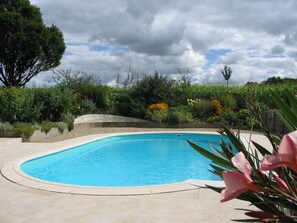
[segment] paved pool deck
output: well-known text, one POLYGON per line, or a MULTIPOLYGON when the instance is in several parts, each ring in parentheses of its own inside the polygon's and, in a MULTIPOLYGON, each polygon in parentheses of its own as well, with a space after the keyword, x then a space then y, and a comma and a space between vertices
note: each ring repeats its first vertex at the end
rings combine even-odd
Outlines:
MULTIPOLYGON (((241 219, 246 217, 242 211, 236 211, 235 208, 252 208, 245 202, 234 200, 224 203, 219 203, 220 195, 208 189, 199 187, 190 190, 177 192, 143 195, 115 196, 101 195, 82 195, 67 193, 60 193, 34 189, 11 182, 0 174, 0 223, 5 223, 66 222, 98 222, 102 223, 119 222, 150 222, 155 223, 170 222, 206 222, 210 223, 223 222, 231 222, 231 219, 241 219)), ((86 140, 90 140, 97 136, 91 135, 53 143, 22 143, 4 146, 0 146, 0 166, 2 167, 6 164, 24 157, 75 144, 80 143, 86 140)), ((258 142, 265 144, 263 137, 259 135, 254 135, 253 139, 258 142)))

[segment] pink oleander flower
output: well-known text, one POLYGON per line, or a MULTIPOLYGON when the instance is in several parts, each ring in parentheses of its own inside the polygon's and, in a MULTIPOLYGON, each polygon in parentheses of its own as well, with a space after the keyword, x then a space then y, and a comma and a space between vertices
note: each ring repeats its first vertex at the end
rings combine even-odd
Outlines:
POLYGON ((247 178, 246 179, 245 175, 239 172, 233 171, 225 171, 227 170, 223 171, 223 178, 226 185, 226 189, 224 189, 221 193, 221 202, 225 202, 234 198, 247 191, 253 191, 255 192, 260 190, 260 187, 252 183, 254 182, 247 178))
POLYGON ((283 189, 288 190, 289 190, 289 188, 284 180, 283 181, 280 177, 274 176, 273 177, 277 184, 283 188, 283 189))
POLYGON ((254 184, 250 176, 251 172, 251 167, 249 163, 242 152, 241 152, 234 156, 231 160, 232 162, 235 167, 242 172, 232 171, 223 171, 223 178, 226 185, 226 189, 224 189, 221 193, 221 202, 224 202, 232 199, 247 191, 259 191, 260 187, 254 184))
POLYGON ((261 171, 265 171, 273 169, 280 167, 285 166, 289 167, 297 173, 297 131, 288 134, 283 137, 280 144, 277 155, 265 155, 262 161, 261 167, 261 171))
POLYGON ((240 152, 234 156, 231 160, 233 164, 237 169, 243 173, 248 180, 252 181, 252 179, 250 177, 251 171, 251 167, 249 163, 242 152, 240 152))

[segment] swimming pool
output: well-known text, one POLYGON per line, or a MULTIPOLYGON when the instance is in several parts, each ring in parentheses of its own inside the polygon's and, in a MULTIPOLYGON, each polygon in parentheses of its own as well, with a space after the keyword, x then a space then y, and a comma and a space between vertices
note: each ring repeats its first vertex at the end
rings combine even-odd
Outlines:
POLYGON ((62 151, 29 160, 20 165, 20 169, 29 176, 46 181, 62 184, 84 186, 116 187, 143 186, 169 184, 181 182, 191 179, 208 180, 216 181, 220 179, 208 171, 209 167, 209 161, 190 147, 186 141, 189 140, 205 148, 210 148, 209 145, 219 148, 219 144, 222 138, 220 135, 206 134, 182 133, 160 133, 156 134, 148 133, 146 134, 134 134, 114 136, 108 137, 62 151))

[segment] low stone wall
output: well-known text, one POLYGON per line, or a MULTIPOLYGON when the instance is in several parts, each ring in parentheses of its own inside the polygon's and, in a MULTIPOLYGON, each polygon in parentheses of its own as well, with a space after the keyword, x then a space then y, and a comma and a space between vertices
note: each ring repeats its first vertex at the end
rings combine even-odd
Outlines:
POLYGON ((40 141, 44 139, 56 136, 64 133, 68 132, 68 130, 66 128, 63 133, 62 133, 57 129, 59 128, 53 128, 47 133, 43 132, 40 130, 35 130, 35 131, 31 137, 29 138, 23 138, 23 142, 35 142, 40 141))
POLYGON ((80 123, 74 124, 74 128, 77 129, 83 128, 112 127, 127 127, 146 128, 214 128, 219 126, 213 124, 207 123, 195 123, 173 124, 164 123, 144 122, 93 122, 87 123, 80 123))

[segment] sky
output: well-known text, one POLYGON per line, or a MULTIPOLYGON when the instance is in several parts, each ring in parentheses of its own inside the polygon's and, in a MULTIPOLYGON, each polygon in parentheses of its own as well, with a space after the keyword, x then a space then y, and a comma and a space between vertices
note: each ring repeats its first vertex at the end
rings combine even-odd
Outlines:
MULTIPOLYGON (((221 70, 226 64, 234 70, 228 84, 234 85, 247 83, 247 81, 260 82, 274 76, 297 78, 297 0, 206 0, 103 0, 65 0, 61 1, 45 0, 30 0, 32 4, 37 5, 43 14, 44 23, 49 26, 54 23, 63 32, 65 43, 67 47, 60 64, 55 70, 63 70, 70 69, 95 74, 103 84, 114 85, 118 72, 122 83, 125 79, 131 65, 134 75, 140 78, 144 75, 151 74, 156 70, 165 75, 173 77, 181 71, 185 73, 189 69, 189 75, 194 83, 201 84, 226 84, 221 70)), ((52 71, 39 73, 31 82, 37 85, 52 85, 52 71)))

